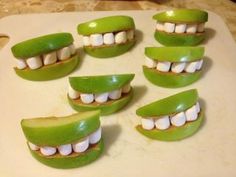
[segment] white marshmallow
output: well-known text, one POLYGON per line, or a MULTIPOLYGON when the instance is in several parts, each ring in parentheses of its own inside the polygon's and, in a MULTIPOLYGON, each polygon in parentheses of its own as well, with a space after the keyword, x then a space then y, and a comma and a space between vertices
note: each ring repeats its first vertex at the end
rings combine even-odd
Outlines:
POLYGON ((81 92, 80 97, 81 101, 86 104, 92 103, 94 100, 94 95, 92 94, 82 94, 81 92))
POLYGON ((71 55, 74 55, 76 53, 76 49, 74 44, 72 44, 69 46, 71 55))
POLYGON ((170 23, 166 22, 165 24, 164 22, 164 28, 165 32, 172 33, 175 31, 175 24, 174 23, 170 23))
POLYGON ((185 71, 189 73, 194 73, 196 70, 198 63, 198 61, 194 61, 196 62, 191 62, 186 64, 185 71))
POLYGON ((204 32, 205 27, 205 23, 201 23, 197 25, 197 32, 204 32))
POLYGON ((203 59, 202 59, 199 61, 198 62, 196 69, 199 70, 202 68, 203 63, 203 59))
POLYGON ((160 22, 157 22, 156 27, 157 30, 160 31, 164 31, 164 23, 160 22))
POLYGON ((57 56, 56 52, 50 52, 52 53, 44 54, 43 57, 43 61, 44 65, 49 65, 55 63, 56 63, 57 60, 57 56))
POLYGON ((134 39, 134 30, 132 29, 130 30, 128 30, 127 33, 127 39, 130 40, 134 39))
POLYGON ((186 30, 187 33, 196 33, 197 31, 197 24, 188 24, 186 30))
POLYGON ((163 72, 168 72, 170 70, 171 64, 170 62, 157 62, 157 66, 156 69, 163 72))
POLYGON ((42 147, 41 146, 40 151, 43 155, 48 156, 55 154, 57 150, 55 149, 57 148, 52 147, 44 146, 46 147, 42 147))
POLYGON ((113 33, 106 33, 106 35, 105 33, 103 37, 104 39, 104 44, 109 45, 116 43, 115 42, 115 38, 113 33))
POLYGON ((119 99, 120 98, 122 93, 122 89, 117 89, 119 90, 116 90, 109 92, 109 98, 113 100, 119 99))
POLYGON ((197 119, 198 115, 196 105, 193 106, 187 110, 185 112, 186 117, 187 121, 193 121, 197 119))
POLYGON ((90 46, 91 45, 90 38, 89 36, 83 36, 83 45, 86 46, 90 46))
POLYGON ((67 145, 62 145, 58 147, 58 150, 60 154, 64 156, 68 155, 72 153, 72 148, 71 144, 65 144, 67 145))
POLYGON ((71 99, 75 99, 79 98, 80 95, 78 91, 74 90, 69 84, 68 95, 71 99))
POLYGON ((178 127, 184 125, 186 121, 186 117, 184 113, 185 112, 181 112, 179 113, 178 113, 172 117, 171 118, 171 124, 178 127))
POLYGON ((186 30, 187 25, 185 24, 176 24, 175 31, 175 33, 184 33, 186 30))
POLYGON ((98 128, 98 129, 89 136, 89 143, 91 144, 95 144, 100 141, 101 137, 101 133, 102 133, 101 127, 98 128))
POLYGON ((143 129, 150 130, 154 128, 155 124, 154 125, 154 120, 152 118, 144 119, 146 118, 141 118, 141 122, 142 126, 143 129))
POLYGON ((164 116, 160 118, 155 121, 155 125, 157 129, 164 130, 169 128, 170 127, 170 123, 169 116, 164 116))
POLYGON ((157 64, 158 63, 154 60, 146 56, 145 57, 145 65, 149 68, 155 68, 157 64))
POLYGON ((37 69, 41 67, 43 65, 42 60, 40 56, 35 56, 37 57, 32 57, 27 59, 26 62, 30 69, 37 69))
POLYGON ((90 37, 90 41, 92 46, 99 46, 103 45, 103 38, 102 34, 92 34, 90 37))
POLYGON ((36 145, 30 142, 28 142, 28 144, 31 150, 35 150, 33 151, 39 150, 39 146, 36 145))
POLYGON ((108 99, 108 94, 110 93, 103 93, 99 94, 95 94, 95 101, 99 103, 105 103, 108 99))
POLYGON ((16 59, 16 67, 19 69, 25 69, 27 66, 26 61, 23 59, 16 59))
POLYGON ((72 145, 73 149, 73 151, 79 153, 83 152, 87 150, 89 146, 89 138, 88 137, 82 141, 76 143, 72 145))
POLYGON ((186 65, 186 63, 173 63, 171 66, 171 71, 175 73, 181 73, 184 69, 186 65))
POLYGON ((57 56, 59 60, 64 60, 70 58, 71 54, 70 49, 69 47, 65 47, 57 51, 57 56))
POLYGON ((122 31, 115 34, 115 43, 119 44, 124 43, 127 41, 127 36, 125 31, 122 31))
POLYGON ((130 83, 127 84, 122 87, 122 93, 128 93, 131 89, 130 83))
POLYGON ((200 106, 199 102, 197 102, 196 105, 196 109, 197 113, 199 113, 201 109, 200 106))

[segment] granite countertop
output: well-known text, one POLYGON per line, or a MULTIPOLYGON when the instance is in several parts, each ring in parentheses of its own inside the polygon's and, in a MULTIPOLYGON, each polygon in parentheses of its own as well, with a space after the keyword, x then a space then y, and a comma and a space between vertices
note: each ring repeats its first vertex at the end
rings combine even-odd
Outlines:
POLYGON ((87 11, 115 10, 157 10, 175 8, 197 8, 209 10, 216 13, 221 16, 229 28, 232 34, 234 39, 236 40, 236 4, 229 0, 213 0, 209 1, 203 0, 166 0, 134 1, 121 1, 101 0, 103 1, 95 0, 10 0, 0 0, 0 18, 10 15, 15 14, 37 13, 60 12, 87 11))

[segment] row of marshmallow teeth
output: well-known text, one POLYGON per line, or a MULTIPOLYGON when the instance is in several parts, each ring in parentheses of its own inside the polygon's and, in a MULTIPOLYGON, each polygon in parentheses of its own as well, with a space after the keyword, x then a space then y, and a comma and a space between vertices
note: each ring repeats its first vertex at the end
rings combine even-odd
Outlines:
POLYGON ((80 99, 83 103, 88 104, 93 102, 94 100, 99 103, 103 103, 107 102, 108 98, 114 100, 119 99, 122 95, 122 93, 128 93, 131 89, 131 88, 130 84, 128 84, 119 89, 109 92, 96 94, 92 94, 80 93, 72 88, 73 87, 69 86, 69 90, 68 94, 71 99, 78 99, 80 96, 80 99))
POLYGON ((45 156, 49 156, 53 155, 58 151, 62 156, 66 156, 71 154, 73 152, 80 153, 84 152, 89 148, 89 144, 95 144, 99 142, 101 138, 101 127, 93 133, 88 137, 87 137, 81 141, 73 144, 69 144, 63 145, 56 147, 52 147, 48 146, 40 147, 36 145, 29 142, 29 145, 30 149, 35 151, 40 150, 41 154, 45 156))
POLYGON ((159 31, 164 31, 170 33, 186 33, 184 32, 189 33, 195 33, 200 32, 198 33, 204 32, 205 24, 206 23, 194 24, 178 24, 166 22, 165 23, 157 22, 156 29, 159 31))
POLYGON ((70 55, 74 55, 76 52, 75 46, 72 43, 71 45, 60 49, 56 51, 51 52, 46 54, 44 54, 41 56, 37 56, 29 58, 25 60, 26 59, 18 59, 16 60, 17 64, 17 68, 20 69, 25 69, 27 66, 31 69, 37 69, 43 66, 44 65, 48 65, 56 63, 58 60, 60 61, 68 59, 72 56, 70 55))
POLYGON ((83 36, 83 42, 84 46, 100 46, 104 44, 107 45, 111 45, 116 43, 117 44, 126 43, 128 39, 129 40, 132 40, 134 37, 134 30, 130 30, 126 31, 121 31, 114 34, 113 33, 97 34, 93 34, 89 36, 83 36))
POLYGON ((160 118, 155 120, 156 119, 150 118, 146 119, 142 118, 141 121, 143 129, 150 130, 154 128, 155 127, 160 130, 164 130, 168 129, 171 125, 178 127, 183 126, 186 122, 187 121, 195 121, 198 117, 198 115, 200 111, 200 106, 198 102, 190 108, 183 112, 180 112, 172 116, 164 116, 160 118))
POLYGON ((179 73, 184 72, 184 71, 189 73, 193 73, 197 70, 200 70, 202 68, 203 60, 203 59, 197 61, 191 62, 172 63, 170 62, 158 62, 154 60, 147 57, 146 56, 145 65, 149 68, 155 68, 160 71, 163 72, 168 72, 170 71, 175 73, 179 73))

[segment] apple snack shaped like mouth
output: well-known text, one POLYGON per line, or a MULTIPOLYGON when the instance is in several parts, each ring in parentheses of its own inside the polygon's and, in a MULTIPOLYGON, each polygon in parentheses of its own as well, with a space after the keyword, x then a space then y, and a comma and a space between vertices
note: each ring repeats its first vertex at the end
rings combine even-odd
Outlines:
POLYGON ((126 52, 135 45, 135 24, 133 18, 126 16, 108 16, 110 17, 105 17, 97 19, 87 22, 79 24, 77 27, 78 34, 83 35, 84 43, 84 48, 85 52, 94 57, 101 58, 108 58, 117 56, 122 54, 126 52))
POLYGON ((145 47, 146 62, 143 68, 143 72, 145 76, 150 82, 154 84, 162 87, 173 88, 182 87, 191 84, 196 81, 201 77, 202 68, 204 60, 203 58, 204 54, 204 47, 145 47))
POLYGON ((172 10, 159 13, 153 16, 153 19, 157 21, 157 25, 156 27, 157 29, 154 36, 157 41, 166 46, 191 46, 196 45, 200 43, 204 40, 205 36, 204 29, 205 22, 209 21, 208 20, 208 13, 204 11, 196 9, 179 9, 175 10, 172 10))
MULTIPOLYGON (((144 106, 140 108, 136 111, 136 114, 144 119, 149 120, 156 119, 156 122, 162 118, 168 115, 170 119, 171 124, 175 124, 177 121, 171 119, 180 113, 190 115, 191 109, 196 107, 195 105, 199 106, 198 99, 198 94, 196 89, 191 90, 185 91, 171 96, 154 102, 144 106)), ((198 130, 201 125, 203 121, 203 111, 198 106, 198 112, 197 117, 191 120, 188 120, 180 125, 170 125, 162 129, 155 128, 154 122, 152 127, 149 129, 144 129, 142 125, 137 125, 136 128, 140 133, 152 139, 160 140, 165 141, 174 141, 183 139, 192 135, 198 130)), ((187 118, 187 115, 183 116, 187 118)))
POLYGON ((72 35, 69 33, 54 33, 56 34, 51 34, 27 40, 19 43, 15 45, 11 48, 13 54, 16 58, 18 66, 13 68, 17 75, 23 78, 28 80, 39 81, 50 80, 62 77, 70 73, 75 69, 79 62, 79 58, 74 47, 73 42, 74 41, 72 35))
POLYGON ((53 147, 57 148, 62 145, 71 144, 82 140, 95 132, 100 126, 100 122, 99 118, 100 114, 100 111, 90 111, 88 112, 78 113, 70 116, 64 117, 51 117, 43 118, 23 119, 21 122, 21 126, 27 140, 32 155, 43 164, 56 168, 73 168, 85 165, 92 162, 99 157, 102 152, 103 148, 103 144, 102 139, 95 144, 90 145, 90 146, 86 151, 78 153, 74 152, 70 154, 66 155, 62 155, 58 153, 51 155, 47 156, 43 155, 41 150, 35 150, 30 148, 30 144, 32 143, 40 147, 53 147))
POLYGON ((71 97, 69 92, 68 97, 69 102, 73 109, 77 111, 83 111, 94 110, 98 109, 101 111, 101 115, 107 115, 115 112, 119 110, 125 106, 131 100, 133 92, 130 86, 130 82, 134 79, 134 74, 118 74, 114 75, 106 75, 92 76, 70 77, 69 80, 70 86, 73 91, 77 96, 73 98, 71 97), (89 95, 94 98, 89 103, 84 103, 82 99, 82 94, 89 95), (96 96, 104 94, 106 98, 102 101, 97 101, 96 96), (119 97, 115 98, 109 95, 113 92, 119 92, 119 97))

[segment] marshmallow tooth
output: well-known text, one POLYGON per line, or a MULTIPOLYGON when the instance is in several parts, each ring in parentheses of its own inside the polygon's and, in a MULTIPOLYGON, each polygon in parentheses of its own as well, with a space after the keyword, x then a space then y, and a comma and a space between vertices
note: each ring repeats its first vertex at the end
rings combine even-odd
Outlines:
POLYGON ((90 41, 93 47, 94 46, 99 46, 103 45, 103 38, 102 34, 92 34, 90 37, 90 41))
POLYGON ((94 95, 92 94, 80 94, 81 101, 86 104, 92 103, 94 100, 94 95))
POLYGON ((165 24, 164 22, 164 27, 165 31, 169 33, 173 33, 175 30, 175 24, 174 23, 170 23, 166 22, 165 24))
POLYGON ((35 150, 33 151, 39 150, 39 147, 36 145, 30 142, 28 142, 28 144, 31 150, 35 150))
POLYGON ((96 144, 98 141, 99 143, 99 141, 101 138, 101 130, 102 132, 101 127, 98 128, 98 129, 89 136, 89 143, 92 144, 96 144))
POLYGON ((128 30, 127 33, 127 38, 128 40, 132 40, 134 37, 134 30, 132 29, 130 30, 128 30))
POLYGON ((187 63, 186 68, 185 66, 185 71, 189 73, 194 73, 196 70, 198 65, 198 61, 193 62, 187 63))
POLYGON ((142 118, 141 120, 142 128, 148 130, 150 130, 154 128, 155 124, 154 125, 154 120, 151 118, 146 119, 142 118))
POLYGON ((41 146, 40 151, 43 155, 48 156, 52 155, 56 153, 56 148, 52 147, 44 146, 46 147, 42 147, 41 146))
POLYGON ((164 31, 164 24, 161 22, 157 22, 156 27, 157 30, 160 31, 164 31))
POLYGON ((118 90, 111 91, 109 94, 109 98, 113 100, 118 99, 120 98, 122 93, 122 89, 118 89, 118 90))
POLYGON ((125 43, 127 40, 127 36, 125 31, 122 31, 115 34, 115 42, 118 44, 125 43))
POLYGON ((184 33, 186 30, 187 25, 185 24, 176 24, 175 31, 177 33, 184 33))
POLYGON ((196 33, 197 31, 197 24, 188 24, 186 30, 187 33, 196 33))
POLYGON ((185 112, 187 121, 193 121, 197 119, 198 115, 196 105, 193 106, 187 110, 185 112))
POLYGON ((64 156, 68 155, 72 153, 72 148, 71 144, 65 144, 67 145, 62 145, 58 147, 58 150, 60 154, 64 156))
POLYGON ((99 103, 105 103, 108 99, 108 93, 101 93, 99 94, 95 94, 95 101, 99 103))
POLYGON ((196 69, 199 70, 202 68, 203 60, 202 58, 199 62, 198 60, 198 63, 196 69))
POLYGON ((56 63, 57 59, 57 55, 56 52, 50 52, 52 53, 44 54, 43 57, 43 61, 44 65, 48 65, 51 64, 56 63))
POLYGON ((186 63, 173 63, 171 67, 171 71, 175 73, 181 73, 184 69, 186 65, 186 63))
POLYGON ((126 84, 124 87, 123 85, 122 92, 123 93, 128 93, 131 89, 130 83, 126 84))
POLYGON ((69 47, 65 47, 57 51, 57 56, 59 60, 64 60, 70 58, 71 54, 70 49, 69 47))
POLYGON ((145 65, 149 68, 155 68, 157 66, 157 62, 154 60, 146 56, 145 59, 145 65))
POLYGON ((71 55, 74 55, 76 53, 76 49, 74 44, 72 44, 69 46, 71 55))
POLYGON ((19 69, 25 69, 27 66, 26 61, 23 59, 16 59, 16 67, 19 69))
POLYGON ((30 69, 37 69, 41 67, 43 65, 42 60, 40 56, 35 56, 37 57, 32 57, 27 59, 26 62, 30 69))
POLYGON ((83 36, 83 45, 86 46, 90 46, 91 45, 90 41, 90 37, 88 36, 83 36))
POLYGON ((196 109, 197 113, 199 113, 201 109, 200 106, 199 102, 197 102, 196 105, 196 109))
POLYGON ((171 118, 171 124, 177 127, 184 125, 186 121, 186 117, 184 113, 185 112, 181 112, 179 113, 178 113, 172 117, 171 118))
POLYGON ((204 32, 205 24, 206 23, 201 23, 199 24, 198 24, 197 28, 197 32, 204 32))
POLYGON ((89 138, 88 137, 82 141, 76 143, 72 145, 73 147, 73 151, 79 153, 83 152, 87 150, 89 146, 89 138))
POLYGON ((169 116, 164 116, 160 118, 155 121, 155 125, 157 129, 164 130, 169 128, 170 127, 170 123, 169 116))
POLYGON ((156 69, 163 72, 168 72, 170 70, 171 64, 170 62, 158 62, 157 65, 156 69))
POLYGON ((68 94, 71 99, 76 99, 80 97, 78 96, 80 96, 78 91, 74 90, 69 84, 69 89, 68 94))
POLYGON ((115 38, 113 33, 108 33, 104 34, 104 44, 109 45, 116 43, 115 42, 115 38))

